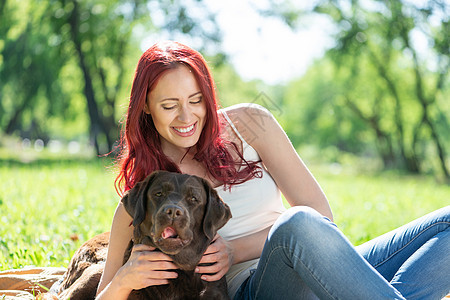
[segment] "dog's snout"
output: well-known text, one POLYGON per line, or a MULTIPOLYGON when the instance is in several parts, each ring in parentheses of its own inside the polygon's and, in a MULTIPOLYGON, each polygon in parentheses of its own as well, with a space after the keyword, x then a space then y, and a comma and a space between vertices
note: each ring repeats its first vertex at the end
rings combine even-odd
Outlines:
POLYGON ((182 216, 183 216, 183 209, 180 207, 176 205, 167 205, 164 209, 163 211, 170 217, 174 219, 179 217, 182 216))

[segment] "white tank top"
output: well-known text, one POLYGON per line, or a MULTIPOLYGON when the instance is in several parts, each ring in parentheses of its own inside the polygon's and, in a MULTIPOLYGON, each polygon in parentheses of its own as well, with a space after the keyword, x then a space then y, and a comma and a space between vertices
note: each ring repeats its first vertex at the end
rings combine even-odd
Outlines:
MULTIPOLYGON (((270 174, 266 170, 261 163, 259 165, 262 170, 262 177, 249 180, 241 184, 235 185, 228 189, 224 190, 223 186, 217 187, 216 189, 222 199, 230 208, 232 213, 232 217, 227 223, 218 233, 226 240, 231 240, 251 234, 262 230, 272 225, 275 221, 285 209, 282 200, 281 193, 270 174)), ((260 158, 256 150, 245 141, 227 115, 225 111, 221 111, 223 115, 242 142, 244 158, 248 161, 258 161, 260 158)))
MULTIPOLYGON (((241 184, 232 186, 230 190, 220 186, 215 189, 223 200, 230 208, 232 213, 232 217, 223 228, 217 232, 226 240, 231 240, 252 234, 262 230, 274 224, 275 221, 285 209, 282 201, 281 192, 271 176, 260 162, 259 164, 262 170, 262 177, 249 180, 241 184)), ((238 264, 232 266, 227 274, 229 294, 232 300, 238 288, 241 284, 249 275, 249 270, 257 267, 258 259, 238 264)), ((228 116, 225 111, 221 110, 224 117, 242 142, 244 158, 248 161, 259 161, 260 158, 256 150, 245 141, 228 116)))

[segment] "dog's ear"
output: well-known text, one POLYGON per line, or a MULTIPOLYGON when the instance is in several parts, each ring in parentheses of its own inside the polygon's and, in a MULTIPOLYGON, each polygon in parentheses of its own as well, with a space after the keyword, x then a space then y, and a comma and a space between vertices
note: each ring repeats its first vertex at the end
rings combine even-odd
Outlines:
POLYGON ((154 179, 159 173, 159 171, 155 171, 148 176, 142 181, 137 183, 134 187, 125 194, 121 200, 125 208, 129 215, 133 217, 133 225, 135 227, 143 222, 146 216, 146 205, 147 201, 146 196, 148 189, 154 179))
POLYGON ((224 226, 227 222, 232 216, 231 211, 228 205, 224 203, 222 199, 219 196, 216 190, 212 188, 206 180, 202 179, 205 189, 207 196, 207 200, 203 222, 203 230, 208 239, 212 240, 219 229, 224 226))

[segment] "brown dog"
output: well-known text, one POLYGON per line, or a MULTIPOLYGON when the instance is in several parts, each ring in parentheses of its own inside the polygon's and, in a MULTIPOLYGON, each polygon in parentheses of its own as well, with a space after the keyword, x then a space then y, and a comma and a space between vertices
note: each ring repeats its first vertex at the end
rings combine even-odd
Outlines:
POLYGON ((133 216, 134 233, 124 260, 126 262, 131 251, 132 244, 145 244, 155 247, 172 258, 175 264, 179 267, 178 276, 167 285, 150 287, 132 292, 129 299, 228 299, 225 277, 217 282, 207 282, 200 279, 200 274, 195 274, 194 270, 216 233, 231 217, 230 209, 219 197, 217 193, 204 179, 194 176, 159 171, 152 174, 140 183, 122 199, 124 205, 128 213, 133 216))
MULTIPOLYGON (((121 200, 126 210, 133 217, 134 233, 124 257, 124 264, 128 259, 134 244, 145 244, 156 248, 171 257, 173 261, 180 269, 175 270, 178 274, 177 278, 172 280, 166 285, 149 287, 139 290, 133 290, 128 299, 228 299, 225 277, 216 282, 208 282, 201 280, 200 274, 194 273, 195 268, 217 232, 231 217, 230 209, 220 198, 217 193, 205 180, 200 177, 162 171, 157 171, 148 176, 145 180, 136 184, 121 200)), ((106 256, 107 243, 109 239, 109 234, 105 233, 95 237, 81 246, 72 259, 58 293, 61 299, 94 299, 106 256)))

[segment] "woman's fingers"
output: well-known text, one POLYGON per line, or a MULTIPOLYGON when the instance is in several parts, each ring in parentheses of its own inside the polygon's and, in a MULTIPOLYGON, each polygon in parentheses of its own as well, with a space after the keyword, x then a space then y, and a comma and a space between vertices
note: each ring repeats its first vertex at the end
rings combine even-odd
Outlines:
POLYGON ((152 251, 156 249, 157 248, 148 245, 142 244, 137 244, 133 246, 132 251, 152 251))
POLYGON ((129 260, 123 265, 120 271, 122 280, 122 282, 132 289, 139 289, 154 285, 159 285, 168 284, 170 280, 178 277, 178 274, 174 270, 178 269, 169 256, 159 251, 154 251, 156 248, 146 245, 135 245, 132 250, 129 260))
POLYGON ((131 260, 133 255, 136 257, 139 257, 143 259, 149 259, 153 261, 174 261, 169 256, 159 251, 153 251, 157 248, 146 245, 140 244, 134 245, 129 260, 131 260))
POLYGON ((231 245, 224 240, 220 235, 216 235, 213 241, 210 246, 206 250, 195 271, 195 272, 202 274, 202 279, 208 281, 216 281, 220 279, 224 276, 231 266, 232 258, 232 252, 231 245))
POLYGON ((209 281, 209 282, 216 281, 220 280, 226 273, 225 269, 221 269, 220 271, 214 274, 202 274, 201 277, 202 280, 209 281))
POLYGON ((145 288, 151 286, 162 285, 169 284, 170 280, 173 279, 177 278, 177 273, 159 272, 159 274, 153 274, 156 276, 149 275, 151 276, 146 278, 142 276, 137 277, 133 280, 133 284, 132 289, 140 289, 145 288))

